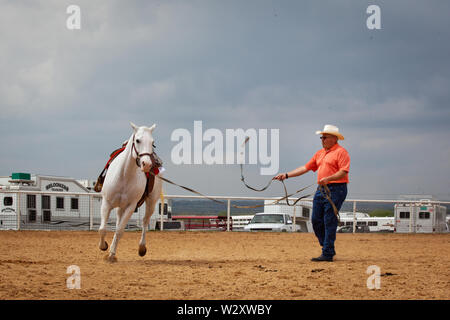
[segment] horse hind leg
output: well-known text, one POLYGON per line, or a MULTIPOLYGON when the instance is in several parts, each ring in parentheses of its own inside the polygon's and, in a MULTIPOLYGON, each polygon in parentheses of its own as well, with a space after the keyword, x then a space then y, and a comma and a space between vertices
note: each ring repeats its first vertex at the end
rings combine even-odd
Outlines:
POLYGON ((143 257, 144 256, 146 255, 147 250, 145 244, 143 245, 139 245, 139 251, 138 249, 139 256, 143 257))
POLYGON ((139 243, 139 247, 138 252, 141 257, 145 256, 147 251, 146 246, 146 230, 147 230, 151 214, 149 214, 149 211, 146 207, 146 212, 144 218, 143 217, 143 222, 141 238, 139 243))
POLYGON ((146 233, 150 220, 151 217, 154 212, 154 209, 158 198, 156 197, 160 194, 161 187, 158 188, 155 188, 154 191, 157 196, 154 196, 145 202, 146 207, 145 211, 145 215, 143 219, 143 223, 141 239, 140 239, 138 252, 141 257, 145 256, 146 252, 147 252, 146 245, 146 233))
POLYGON ((147 251, 146 246, 145 236, 148 226, 151 214, 147 213, 150 211, 147 208, 147 203, 146 205, 146 211, 145 215, 143 219, 143 223, 142 230, 141 239, 140 239, 138 252, 141 257, 145 256, 147 251))

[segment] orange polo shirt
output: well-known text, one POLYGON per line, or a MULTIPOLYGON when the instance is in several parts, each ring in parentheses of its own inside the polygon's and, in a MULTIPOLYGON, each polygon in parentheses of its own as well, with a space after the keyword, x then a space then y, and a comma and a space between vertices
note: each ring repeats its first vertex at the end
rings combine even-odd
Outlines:
POLYGON ((305 166, 307 170, 318 171, 317 180, 318 182, 323 178, 330 176, 336 173, 341 170, 347 171, 347 175, 343 178, 339 180, 332 181, 329 183, 348 183, 349 181, 348 175, 350 164, 350 157, 346 149, 345 149, 337 143, 333 147, 328 150, 326 150, 323 148, 315 153, 315 154, 305 166))

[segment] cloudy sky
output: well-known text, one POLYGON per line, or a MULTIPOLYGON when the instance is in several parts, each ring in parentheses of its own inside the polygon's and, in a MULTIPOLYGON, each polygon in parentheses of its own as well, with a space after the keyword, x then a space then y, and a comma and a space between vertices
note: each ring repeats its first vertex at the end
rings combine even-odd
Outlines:
MULTIPOLYGON (((442 200, 450 199, 450 18, 450 1, 363 1, 359 0, 301 1, 262 0, 248 1, 209 0, 199 1, 124 1, 0 0, 0 175, 5 176, 18 172, 96 179, 111 152, 132 134, 129 122, 149 126, 157 124, 154 134, 158 155, 163 159, 167 178, 211 195, 279 196, 282 184, 275 184, 263 194, 248 190, 241 184, 239 165, 175 165, 171 159, 171 152, 177 142, 171 141, 171 134, 180 127, 193 132, 194 120, 202 121, 203 129, 215 128, 225 133, 226 129, 279 129, 279 172, 288 171, 306 163, 321 146, 315 131, 327 124, 337 125, 346 138, 341 144, 350 152, 351 160, 349 198, 394 198, 400 194, 432 194, 442 200), (366 25, 368 5, 377 4, 381 10, 381 30, 369 30, 366 25), (81 8, 81 30, 69 30, 66 24, 71 15, 65 11, 73 3, 81 8)), ((270 177, 259 174, 260 165, 246 165, 245 170, 249 184, 263 186, 270 177)), ((290 191, 315 182, 316 174, 311 172, 287 182, 290 191)), ((167 185, 165 191, 171 194, 187 194, 181 190, 167 185)))

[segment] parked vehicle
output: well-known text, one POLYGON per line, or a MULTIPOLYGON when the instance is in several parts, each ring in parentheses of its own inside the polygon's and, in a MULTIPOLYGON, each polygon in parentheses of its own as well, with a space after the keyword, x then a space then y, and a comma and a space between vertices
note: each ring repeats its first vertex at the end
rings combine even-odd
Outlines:
POLYGON ((298 225, 293 225, 291 218, 289 214, 277 213, 256 213, 252 219, 249 224, 244 227, 244 231, 266 231, 283 232, 287 232, 298 231, 299 227, 298 225))

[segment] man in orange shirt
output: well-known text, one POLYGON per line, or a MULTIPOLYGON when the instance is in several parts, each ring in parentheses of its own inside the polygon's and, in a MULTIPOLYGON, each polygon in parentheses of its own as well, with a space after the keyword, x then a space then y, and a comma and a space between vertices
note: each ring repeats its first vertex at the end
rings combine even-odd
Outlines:
POLYGON ((332 125, 325 125, 324 129, 315 133, 321 135, 323 149, 317 151, 308 163, 289 172, 277 175, 272 179, 283 180, 292 177, 299 176, 311 170, 318 171, 318 176, 317 181, 319 185, 314 197, 313 204, 312 222, 314 231, 322 248, 322 255, 316 258, 310 259, 313 261, 333 261, 333 256, 336 254, 334 246, 338 221, 331 204, 320 189, 320 185, 328 185, 331 195, 331 199, 338 210, 340 209, 347 195, 347 183, 349 182, 348 175, 350 163, 350 158, 348 153, 343 147, 338 144, 338 140, 344 140, 344 136, 340 133, 338 128, 332 125))

